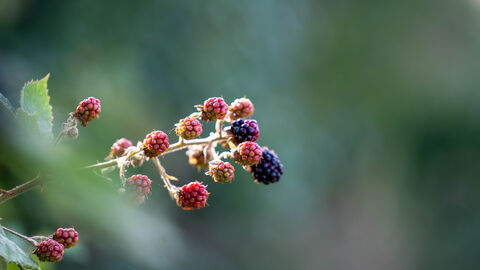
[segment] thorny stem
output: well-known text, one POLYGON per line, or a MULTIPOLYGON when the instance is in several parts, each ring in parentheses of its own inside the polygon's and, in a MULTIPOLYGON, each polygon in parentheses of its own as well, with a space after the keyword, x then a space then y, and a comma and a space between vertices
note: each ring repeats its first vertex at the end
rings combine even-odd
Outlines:
MULTIPOLYGON (((227 141, 227 137, 222 137, 216 133, 204 138, 200 139, 184 140, 180 140, 177 143, 170 145, 170 147, 161 154, 161 156, 181 150, 186 148, 192 145, 201 145, 210 144, 216 142, 227 141)), ((86 168, 100 168, 113 166, 116 164, 120 164, 121 161, 126 161, 142 150, 138 149, 130 151, 131 156, 129 154, 127 159, 126 156, 99 163, 85 167, 86 168)))
POLYGON ((0 190, 0 204, 4 203, 4 202, 13 198, 19 195, 32 189, 42 185, 45 181, 42 177, 41 179, 39 174, 38 176, 33 179, 26 182, 12 189, 8 190, 0 190))
POLYGON ((0 229, 1 227, 3 230, 8 232, 29 242, 30 243, 35 246, 38 246, 38 242, 35 240, 27 236, 21 234, 5 227, 0 225, 0 229))

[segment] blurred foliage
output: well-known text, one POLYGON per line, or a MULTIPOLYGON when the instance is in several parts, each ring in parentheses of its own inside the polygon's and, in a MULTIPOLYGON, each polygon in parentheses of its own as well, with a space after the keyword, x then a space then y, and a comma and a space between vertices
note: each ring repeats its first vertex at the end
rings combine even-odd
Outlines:
POLYGON ((40 169, 55 173, 56 182, 0 205, 2 224, 29 235, 48 234, 60 226, 74 226, 80 233, 80 247, 67 251, 63 262, 47 266, 51 269, 237 269, 478 269, 480 185, 480 77, 476 74, 480 68, 480 4, 478 0, 370 1, 287 0, 245 1, 78 1, 0 0, 0 90, 17 108, 23 83, 52 73, 48 82, 56 134, 67 116, 84 97, 94 96, 102 100, 102 116, 81 130, 77 141, 65 141, 54 151, 15 128, 7 113, 0 112, 0 188, 10 188, 34 177, 40 169), (280 182, 269 186, 255 185, 248 173, 238 168, 233 184, 217 184, 187 165, 187 158, 181 153, 170 155, 162 161, 169 173, 181 178, 181 184, 196 179, 209 184, 209 207, 195 212, 181 211, 169 197, 151 163, 127 173, 146 173, 158 184, 144 206, 136 208, 122 201, 113 185, 91 172, 77 169, 104 159, 116 138, 124 137, 137 142, 153 129, 165 130, 174 141, 174 124, 206 98, 221 95, 229 102, 246 94, 254 103, 261 133, 259 143, 276 150, 284 164, 285 173, 280 182))

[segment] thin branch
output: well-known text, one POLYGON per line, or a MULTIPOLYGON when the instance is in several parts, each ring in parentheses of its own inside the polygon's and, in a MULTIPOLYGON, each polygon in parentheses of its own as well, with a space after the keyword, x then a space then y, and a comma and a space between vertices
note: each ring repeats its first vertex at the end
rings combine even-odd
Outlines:
MULTIPOLYGON (((223 137, 216 133, 212 134, 208 137, 200 139, 184 140, 180 140, 177 143, 173 144, 160 155, 161 156, 181 150, 186 148, 192 145, 200 145, 211 144, 215 142, 227 141, 227 138, 223 137)), ((137 150, 131 151, 131 155, 119 157, 118 158, 84 167, 87 168, 101 168, 106 167, 113 166, 117 164, 126 162, 130 159, 136 154, 140 152, 141 150, 137 148, 137 150)))
POLYGON ((179 188, 171 184, 170 179, 173 177, 169 175, 168 175, 165 170, 163 166, 161 164, 158 157, 152 158, 152 159, 163 181, 169 192, 170 196, 174 199, 176 198, 176 192, 178 189, 179 188))
POLYGON ((38 246, 38 242, 31 238, 27 236, 21 234, 5 227, 0 225, 0 229, 1 227, 3 230, 12 234, 27 241, 33 245, 36 246, 38 246))
POLYGON ((8 190, 2 190, 0 196, 0 204, 1 204, 17 196, 34 188, 41 186, 45 182, 44 178, 40 178, 40 175, 39 175, 33 179, 26 182, 12 189, 8 190))

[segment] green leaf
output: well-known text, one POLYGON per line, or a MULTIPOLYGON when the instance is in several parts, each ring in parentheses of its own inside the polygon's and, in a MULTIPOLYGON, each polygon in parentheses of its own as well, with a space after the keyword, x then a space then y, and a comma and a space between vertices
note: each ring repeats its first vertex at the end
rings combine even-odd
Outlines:
POLYGON ((0 228, 0 257, 4 259, 5 261, 14 263, 28 269, 35 269, 40 270, 40 268, 30 255, 35 247, 28 242, 16 236, 11 235, 7 236, 4 230, 0 228), (18 238, 16 242, 10 239, 13 237, 18 238))
POLYGON ((52 128, 53 124, 53 120, 52 107, 49 102, 50 98, 48 94, 47 83, 50 74, 47 74, 44 78, 40 80, 32 81, 26 83, 21 92, 20 105, 23 110, 29 114, 33 115, 37 114, 38 118, 38 125, 40 132, 47 135, 51 138, 53 137, 52 128))
POLYGON ((30 114, 23 110, 23 109, 19 108, 17 112, 16 119, 19 125, 26 131, 30 133, 31 134, 40 133, 40 130, 38 117, 38 113, 36 111, 34 114, 30 114))
POLYGON ((11 116, 15 116, 15 109, 11 104, 9 100, 1 93, 0 94, 0 102, 6 110, 7 109, 11 114, 11 116))

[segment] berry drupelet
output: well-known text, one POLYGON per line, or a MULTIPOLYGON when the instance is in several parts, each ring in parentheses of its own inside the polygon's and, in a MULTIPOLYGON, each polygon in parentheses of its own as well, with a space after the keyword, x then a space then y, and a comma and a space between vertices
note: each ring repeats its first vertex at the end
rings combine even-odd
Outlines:
POLYGON ((233 124, 225 129, 227 133, 232 138, 232 142, 236 145, 246 141, 250 141, 255 142, 259 137, 259 128, 256 120, 248 119, 239 119, 231 123, 233 124))
POLYGON ((270 150, 266 148, 263 148, 262 157, 259 163, 250 167, 251 172, 253 177, 257 183, 262 183, 267 185, 273 183, 278 182, 280 178, 283 173, 283 166, 274 151, 270 150))

